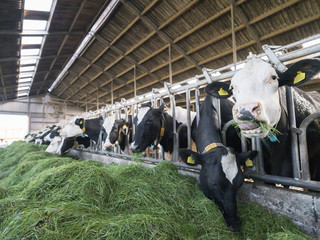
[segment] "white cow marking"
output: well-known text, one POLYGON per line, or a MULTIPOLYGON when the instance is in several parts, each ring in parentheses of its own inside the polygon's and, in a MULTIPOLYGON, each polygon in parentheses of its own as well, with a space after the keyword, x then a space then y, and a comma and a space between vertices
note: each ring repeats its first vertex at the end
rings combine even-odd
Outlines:
POLYGON ((229 152, 227 155, 223 155, 222 158, 221 162, 223 171, 225 173, 226 177, 232 185, 232 183, 233 179, 235 178, 238 172, 238 169, 236 161, 235 155, 229 152))

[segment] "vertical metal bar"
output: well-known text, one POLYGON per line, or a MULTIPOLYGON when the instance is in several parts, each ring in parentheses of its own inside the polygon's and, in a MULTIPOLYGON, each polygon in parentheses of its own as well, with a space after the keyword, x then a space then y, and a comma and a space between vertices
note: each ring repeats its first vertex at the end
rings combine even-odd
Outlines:
POLYGON ((170 95, 171 107, 172 111, 173 123, 173 154, 172 158, 173 162, 178 162, 178 150, 179 146, 178 145, 177 134, 177 130, 175 112, 175 102, 174 95, 170 95))
POLYGON ((97 87, 97 111, 99 108, 99 89, 97 87))
POLYGON ((112 78, 111 85, 111 105, 115 104, 114 103, 114 99, 113 90, 113 80, 112 78))
POLYGON ((86 114, 88 111, 88 94, 86 97, 86 114))
POLYGON ((196 109, 196 118, 197 126, 199 125, 200 117, 200 105, 199 101, 200 103, 199 94, 200 96, 199 92, 199 89, 196 89, 195 92, 195 97, 196 103, 195 101, 196 109))
POLYGON ((137 93, 136 90, 136 66, 134 66, 134 96, 135 98, 137 93))
POLYGON ((135 133, 135 125, 133 124, 133 120, 135 116, 135 104, 132 104, 131 107, 132 123, 131 122, 132 126, 132 139, 135 133))
POLYGON ((256 159, 257 159, 258 163, 257 169, 259 174, 262 175, 266 174, 265 173, 264 166, 264 161, 262 151, 263 151, 262 148, 261 140, 260 138, 256 138, 256 146, 258 153, 258 155, 256 159))
POLYGON ((232 35, 232 39, 233 55, 233 63, 235 64, 237 61, 236 43, 235 31, 234 24, 234 11, 235 3, 234 5, 235 1, 234 0, 230 0, 231 4, 231 19, 232 35))
POLYGON ((299 147, 300 151, 301 169, 302 179, 305 180, 309 181, 311 178, 309 165, 309 161, 307 143, 307 128, 311 122, 320 117, 320 112, 319 112, 311 115, 304 119, 300 125, 300 128, 301 132, 299 135, 299 147))
MULTIPOLYGON (((257 150, 256 138, 251 138, 251 144, 252 150, 257 150)), ((257 161, 255 161, 254 164, 253 168, 252 166, 252 171, 258 172, 257 171, 257 161)))
POLYGON ((243 133, 242 134, 242 130, 240 134, 241 134, 241 146, 242 152, 247 152, 247 140, 243 133))
MULTIPOLYGON (((301 178, 300 169, 299 157, 298 144, 298 137, 296 132, 290 131, 291 145, 292 164, 293 170, 293 176, 296 180, 301 178)), ((291 87, 286 87, 286 96, 288 112, 290 129, 295 128, 296 128, 296 122, 294 104, 291 87)))
POLYGON ((186 92, 186 100, 187 116, 187 133, 188 145, 188 149, 191 149, 192 148, 191 137, 191 124, 190 107, 190 89, 187 89, 186 92))
POLYGON ((220 103, 220 99, 216 98, 214 98, 215 100, 215 107, 217 112, 218 118, 218 125, 221 130, 221 114, 220 103))
POLYGON ((42 113, 42 129, 44 126, 44 118, 45 104, 45 100, 43 97, 42 106, 43 104, 42 113))
POLYGON ((173 83, 172 78, 172 69, 171 54, 171 44, 169 44, 169 81, 171 85, 173 83))

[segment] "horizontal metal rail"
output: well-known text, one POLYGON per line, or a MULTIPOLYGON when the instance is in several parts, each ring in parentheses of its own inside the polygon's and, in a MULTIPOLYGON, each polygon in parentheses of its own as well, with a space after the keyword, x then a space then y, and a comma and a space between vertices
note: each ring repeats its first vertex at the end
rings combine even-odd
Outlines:
MULTIPOLYGON (((199 108, 199 88, 206 86, 209 82, 230 80, 238 70, 228 71, 231 69, 240 69, 236 67, 247 62, 242 61, 235 64, 231 64, 215 70, 209 69, 203 69, 203 74, 196 76, 174 84, 165 83, 164 88, 158 89, 154 89, 150 92, 127 100, 123 99, 111 106, 106 106, 99 110, 104 113, 115 112, 117 115, 124 111, 127 119, 127 108, 131 108, 131 114, 135 115, 138 111, 134 112, 134 109, 138 109, 138 104, 150 101, 154 104, 159 99, 170 98, 172 109, 172 114, 175 121, 175 104, 174 93, 186 92, 186 106, 190 112, 190 90, 195 91, 197 119, 198 124, 200 116, 199 108), (218 72, 225 72, 217 76, 218 72)), ((265 174, 262 153, 261 151, 256 160, 256 165, 252 168, 250 172, 245 172, 246 177, 264 181, 266 182, 307 188, 311 190, 320 191, 320 182, 310 181, 310 176, 308 156, 306 141, 306 128, 315 118, 320 117, 320 113, 312 115, 305 119, 301 125, 298 133, 299 139, 300 157, 301 165, 302 179, 299 180, 299 159, 294 161, 298 167, 292 170, 295 172, 295 179, 286 177, 276 176, 265 174)), ((256 56, 260 58, 274 56, 273 61, 277 60, 280 66, 284 62, 292 60, 320 52, 320 45, 315 45, 307 48, 303 48, 292 51, 276 57, 275 53, 295 47, 312 40, 320 38, 320 34, 285 46, 271 46, 265 45, 262 49, 268 49, 268 52, 256 56)), ((200 171, 200 166, 194 167, 178 162, 178 135, 179 131, 174 127, 174 139, 173 164, 180 168, 187 169, 191 171, 200 171)), ((81 150, 108 156, 130 160, 137 158, 135 156, 124 154, 100 151, 81 150)), ((188 134, 188 147, 190 148, 191 121, 189 112, 187 120, 188 134)), ((232 120, 226 124, 222 130, 222 138, 224 143, 226 143, 226 129, 232 125, 232 120)), ((139 158, 141 161, 156 164, 162 161, 158 159, 146 157, 148 158, 139 158)), ((252 141, 253 149, 262 150, 260 142, 255 139, 252 141)), ((246 152, 246 141, 244 137, 241 137, 242 149, 246 152)))

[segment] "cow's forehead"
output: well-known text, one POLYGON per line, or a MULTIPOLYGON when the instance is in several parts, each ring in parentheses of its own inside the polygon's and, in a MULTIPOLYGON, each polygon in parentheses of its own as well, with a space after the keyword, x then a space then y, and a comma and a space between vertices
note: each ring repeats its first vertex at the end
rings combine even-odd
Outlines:
POLYGON ((260 83, 264 81, 272 75, 276 74, 276 72, 272 65, 260 59, 254 59, 247 62, 244 67, 235 74, 232 79, 231 82, 232 85, 239 85, 244 82, 247 82, 260 83))

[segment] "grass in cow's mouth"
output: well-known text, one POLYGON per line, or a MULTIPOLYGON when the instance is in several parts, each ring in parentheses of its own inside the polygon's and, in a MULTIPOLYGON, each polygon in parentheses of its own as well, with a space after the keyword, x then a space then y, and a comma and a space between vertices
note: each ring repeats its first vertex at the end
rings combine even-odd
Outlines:
MULTIPOLYGON (((256 126, 258 129, 258 127, 265 133, 267 133, 267 136, 265 137, 275 137, 276 141, 280 141, 276 138, 276 135, 281 135, 282 133, 274 127, 270 125, 263 122, 251 121, 249 122, 253 122, 256 126)), ((231 124, 234 128, 239 129, 240 129, 238 122, 234 122, 231 124)))
POLYGON ((242 229, 236 234, 229 232, 221 213, 215 204, 204 196, 196 180, 179 174, 176 167, 168 161, 163 161, 154 168, 145 168, 140 164, 123 165, 119 166, 115 164, 107 165, 91 160, 78 160, 46 153, 43 148, 30 143, 16 142, 5 149, 0 149, 0 239, 88 239, 189 239, 312 239, 305 235, 292 223, 286 218, 275 216, 261 209, 257 204, 239 203, 238 214, 242 222, 242 229))

